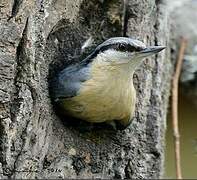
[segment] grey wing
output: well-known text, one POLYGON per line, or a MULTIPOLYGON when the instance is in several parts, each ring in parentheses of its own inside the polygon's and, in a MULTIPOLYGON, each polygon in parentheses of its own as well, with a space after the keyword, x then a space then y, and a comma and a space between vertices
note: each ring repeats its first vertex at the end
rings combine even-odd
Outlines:
POLYGON ((85 65, 78 64, 77 65, 73 65, 68 67, 61 71, 57 77, 53 80, 52 87, 52 95, 55 101, 57 101, 60 99, 64 98, 68 98, 76 96, 80 89, 81 85, 81 83, 89 79, 89 65, 83 66, 85 65))

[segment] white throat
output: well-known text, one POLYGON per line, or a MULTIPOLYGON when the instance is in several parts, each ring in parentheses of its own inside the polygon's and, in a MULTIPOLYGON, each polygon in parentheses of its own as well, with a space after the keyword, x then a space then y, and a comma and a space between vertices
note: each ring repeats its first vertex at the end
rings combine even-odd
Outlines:
POLYGON ((102 65, 107 67, 106 68, 110 67, 108 66, 114 67, 111 69, 116 69, 119 71, 125 71, 130 74, 133 74, 136 68, 142 63, 142 59, 137 58, 135 54, 136 53, 122 52, 111 49, 108 50, 104 51, 104 52, 99 54, 94 61, 97 61, 102 67, 102 65))

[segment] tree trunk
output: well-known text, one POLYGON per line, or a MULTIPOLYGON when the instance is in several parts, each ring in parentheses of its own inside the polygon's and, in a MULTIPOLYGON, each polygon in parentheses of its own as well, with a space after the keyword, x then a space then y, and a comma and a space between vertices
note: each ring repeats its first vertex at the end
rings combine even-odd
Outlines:
POLYGON ((0 6, 0 16, 1 20, 0 29, 0 132, 0 178, 108 178, 158 178, 162 176, 163 170, 165 125, 170 85, 170 79, 173 67, 169 58, 169 48, 161 53, 146 60, 135 73, 134 77, 135 87, 137 91, 137 100, 135 116, 130 126, 125 130, 116 132, 105 129, 100 129, 82 132, 73 126, 68 126, 62 120, 55 112, 50 99, 49 86, 50 79, 59 71, 71 63, 78 61, 82 55, 81 48, 85 41, 91 38, 94 46, 110 37, 127 35, 143 41, 148 45, 166 45, 169 41, 167 15, 163 1, 132 0, 128 1, 114 0, 48 0, 44 1, 22 0, 2 0, 0 6))

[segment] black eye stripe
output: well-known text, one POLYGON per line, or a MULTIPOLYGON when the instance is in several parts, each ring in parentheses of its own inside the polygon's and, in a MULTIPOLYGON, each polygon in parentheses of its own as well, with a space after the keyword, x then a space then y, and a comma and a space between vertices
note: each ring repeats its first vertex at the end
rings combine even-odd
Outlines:
POLYGON ((142 50, 142 48, 130 45, 131 44, 124 44, 118 43, 120 44, 116 44, 114 49, 118 50, 116 51, 127 52, 137 52, 141 50, 142 50))
POLYGON ((123 52, 127 52, 125 51, 132 52, 137 51, 136 47, 134 47, 128 44, 118 44, 116 50, 123 52))
POLYGON ((132 46, 129 44, 122 43, 118 43, 116 44, 112 44, 104 46, 99 49, 100 52, 103 52, 109 49, 114 49, 121 52, 134 52, 134 51, 136 52, 142 50, 142 48, 138 47, 132 46))
POLYGON ((92 61, 98 54, 107 50, 112 49, 116 50, 120 52, 138 52, 144 49, 143 47, 139 47, 133 46, 129 44, 123 43, 113 43, 115 44, 110 44, 102 46, 98 46, 86 59, 87 60, 83 62, 86 64, 87 64, 91 62, 92 62, 92 61))

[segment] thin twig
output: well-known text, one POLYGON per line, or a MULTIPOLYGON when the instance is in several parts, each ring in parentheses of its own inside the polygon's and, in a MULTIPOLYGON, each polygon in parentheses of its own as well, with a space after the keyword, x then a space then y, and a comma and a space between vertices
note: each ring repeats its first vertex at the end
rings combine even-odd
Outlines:
POLYGON ((186 39, 182 38, 181 40, 181 44, 179 54, 177 61, 175 72, 174 77, 173 75, 172 86, 172 122, 173 126, 174 142, 175 151, 176 175, 177 179, 182 179, 181 165, 180 150, 180 137, 178 125, 178 86, 181 69, 183 60, 183 57, 185 52, 187 41, 186 39))

